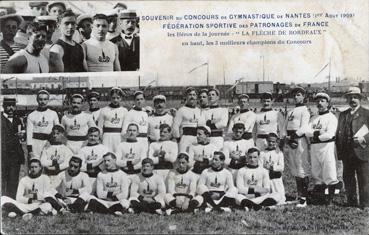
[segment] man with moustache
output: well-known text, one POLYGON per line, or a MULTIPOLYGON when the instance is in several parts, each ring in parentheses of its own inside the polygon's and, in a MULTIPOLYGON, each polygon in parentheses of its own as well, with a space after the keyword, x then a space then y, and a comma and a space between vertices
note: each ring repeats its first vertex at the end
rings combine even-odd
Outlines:
POLYGON ((78 43, 73 40, 73 35, 76 29, 76 16, 71 10, 67 10, 58 17, 58 26, 61 33, 60 37, 50 49, 50 72, 85 72, 83 64, 84 60, 84 56, 82 47, 78 43))
POLYGON ((120 11, 118 18, 118 21, 122 30, 119 35, 110 40, 118 46, 120 66, 122 71, 134 71, 139 70, 140 66, 140 40, 138 35, 134 33, 137 27, 138 19, 136 12, 131 10, 120 11))
POLYGON ((11 56, 9 60, 6 64, 6 73, 49 73, 49 65, 47 59, 41 52, 45 45, 46 41, 47 30, 46 26, 36 22, 34 22, 29 25, 32 27, 32 33, 29 39, 27 47, 17 52, 12 56, 11 56))
POLYGON ((201 110, 196 106, 197 102, 197 94, 196 90, 192 87, 188 87, 186 90, 186 104, 177 110, 173 123, 173 137, 179 141, 179 152, 188 152, 190 145, 197 143, 197 127, 205 125, 205 120, 204 115, 201 114, 201 110))
POLYGON ((148 134, 149 142, 154 142, 159 141, 160 137, 160 127, 162 124, 166 124, 170 126, 171 127, 173 123, 173 116, 169 114, 167 110, 166 109, 166 97, 163 95, 158 95, 153 97, 153 101, 155 110, 152 116, 149 116, 148 121, 148 134))
POLYGON ((38 105, 37 109, 30 113, 27 118, 27 148, 29 157, 35 157, 39 159, 41 155, 41 152, 47 142, 53 126, 59 124, 59 118, 56 112, 48 108, 48 104, 50 95, 46 90, 40 90, 37 94, 37 101, 38 105))
POLYGON ((106 15, 100 14, 96 14, 92 19, 92 31, 91 38, 81 44, 84 51, 85 60, 84 66, 86 71, 91 72, 116 71, 121 71, 118 56, 119 54, 117 46, 113 43, 106 40, 106 36, 108 29, 108 19, 106 15))
POLYGON ((88 129, 91 127, 96 127, 96 125, 90 114, 80 111, 83 104, 84 99, 82 95, 78 94, 74 94, 71 98, 71 102, 72 110, 63 116, 61 120, 61 124, 65 129, 67 140, 67 146, 71 149, 74 154, 77 154, 81 148, 84 142, 87 138, 88 129))
POLYGON ((24 154, 21 145, 19 141, 19 133, 21 125, 21 120, 15 115, 16 105, 16 100, 13 98, 4 98, 3 103, 3 110, 4 110, 1 114, 1 194, 15 199, 19 179, 20 165, 24 163, 24 154))
POLYGON ((358 87, 350 87, 348 92, 345 95, 350 108, 339 114, 337 133, 336 134, 336 143, 338 159, 343 161, 343 178, 346 191, 347 201, 347 206, 358 206, 363 209, 368 210, 369 206, 369 132, 363 131, 365 128, 369 128, 369 110, 362 107, 361 102, 364 96, 358 87), (359 203, 357 197, 357 189, 356 184, 358 181, 359 203))

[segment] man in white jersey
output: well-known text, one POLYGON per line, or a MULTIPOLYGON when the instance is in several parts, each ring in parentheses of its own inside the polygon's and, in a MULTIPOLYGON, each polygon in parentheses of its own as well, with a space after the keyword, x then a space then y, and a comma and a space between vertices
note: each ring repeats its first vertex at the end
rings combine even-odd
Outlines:
POLYGON ((86 172, 90 178, 90 182, 92 187, 92 194, 95 194, 96 190, 96 180, 98 173, 102 171, 104 166, 103 161, 103 156, 109 152, 109 148, 100 143, 100 130, 96 127, 91 127, 88 129, 87 140, 87 144, 80 149, 78 155, 82 160, 81 172, 86 172))
POLYGON ((190 170, 189 162, 189 158, 188 154, 184 153, 179 153, 176 161, 177 163, 177 168, 170 171, 166 180, 167 193, 165 196, 165 201, 167 206, 170 207, 166 211, 167 215, 183 212, 193 212, 197 208, 202 205, 203 199, 201 195, 196 195, 197 181, 198 177, 190 170))
POLYGON ((143 108, 145 107, 145 100, 144 93, 141 91, 136 91, 134 94, 134 103, 135 101, 133 108, 128 112, 126 117, 124 121, 123 130, 123 135, 127 128, 130 123, 135 123, 138 125, 139 129, 139 133, 137 137, 138 142, 145 148, 148 149, 148 140, 147 136, 148 128, 148 115, 143 108))
POLYGON ((231 212, 231 208, 235 206, 235 198, 237 194, 237 190, 234 185, 233 178, 231 172, 224 168, 225 155, 222 152, 216 151, 211 162, 211 167, 203 171, 198 182, 198 186, 197 190, 198 194, 202 195, 206 207, 205 210, 206 213, 213 211, 211 210, 220 211, 231 212))
POLYGON ((152 159, 154 163, 154 167, 155 171, 154 172, 160 175, 165 179, 166 179, 168 172, 172 169, 178 153, 178 144, 172 140, 172 128, 167 124, 160 124, 160 138, 158 142, 154 142, 150 144, 148 157, 152 159))
POLYGON ((46 38, 47 30, 46 26, 36 22, 32 22, 30 27, 34 28, 30 37, 26 48, 21 50, 17 52, 11 56, 6 64, 5 69, 5 73, 49 73, 49 65, 47 60, 45 56, 41 52, 44 47, 46 42, 46 38))
POLYGON ((239 112, 234 114, 231 118, 229 124, 228 130, 228 134, 231 134, 233 129, 233 125, 236 123, 243 123, 245 128, 245 131, 243 135, 243 139, 248 140, 252 140, 253 142, 253 138, 252 133, 255 125, 256 119, 256 114, 250 109, 249 104, 249 96, 246 94, 242 94, 238 96, 238 98, 239 112))
POLYGON ((116 151, 117 161, 117 166, 120 167, 123 171, 129 175, 139 174, 141 170, 141 163, 142 159, 146 158, 148 150, 138 142, 137 137, 139 131, 137 123, 131 123, 127 128, 127 140, 119 144, 116 151))
POLYGON ((122 139, 121 135, 123 124, 128 112, 126 108, 122 107, 120 103, 122 99, 123 95, 123 91, 117 87, 113 87, 110 92, 111 103, 107 106, 101 109, 98 121, 98 126, 102 132, 102 143, 110 149, 108 150, 115 152, 117 147, 121 143, 122 139))
POLYGON ((55 125, 52 130, 49 141, 49 145, 45 146, 42 151, 40 159, 41 163, 44 168, 44 173, 49 176, 52 188, 53 187, 54 189, 57 185, 57 175, 68 167, 69 161, 73 155, 72 151, 62 142, 65 142, 64 129, 61 125, 55 125))
POLYGON ((284 150, 285 155, 289 160, 291 172, 296 180, 299 204, 296 206, 300 208, 307 205, 306 201, 308 192, 309 179, 310 171, 310 158, 309 156, 307 140, 305 136, 305 132, 308 126, 309 121, 310 117, 310 113, 304 103, 305 91, 302 87, 298 87, 293 89, 291 93, 295 96, 294 97, 296 107, 291 110, 287 113, 287 118, 285 122, 285 126, 283 135, 286 135, 285 140, 286 144, 284 150))
POLYGON ((192 171, 199 176, 203 171, 204 170, 209 167, 215 151, 219 151, 220 149, 219 147, 211 143, 210 142, 210 135, 211 131, 209 127, 207 126, 200 126, 198 127, 197 128, 197 143, 190 145, 188 153, 190 158, 189 163, 192 168, 193 165, 193 167, 192 171))
POLYGON ((98 174, 97 181, 97 197, 91 196, 88 206, 87 210, 89 211, 101 213, 106 214, 111 213, 119 216, 126 212, 129 207, 129 203, 128 198, 129 192, 130 180, 125 173, 118 168, 116 164, 116 158, 115 154, 108 152, 104 157, 104 163, 106 170, 98 174))
POLYGON ((71 98, 71 104, 72 110, 63 116, 61 122, 65 129, 67 137, 67 146, 71 149, 74 154, 77 154, 84 142, 87 138, 87 132, 90 127, 97 126, 93 120, 91 115, 87 113, 81 111, 82 104, 84 99, 82 95, 78 94, 74 94, 71 98))
POLYGON ((211 88, 213 89, 210 89, 208 94, 209 98, 209 109, 206 113, 205 116, 206 125, 210 127, 211 131, 210 138, 210 142, 220 148, 223 148, 224 139, 223 138, 223 130, 227 127, 228 121, 228 110, 229 109, 220 107, 218 101, 219 103, 220 91, 215 88, 211 88))
POLYGON ((244 167, 246 160, 246 155, 249 148, 254 147, 254 143, 252 139, 247 140, 243 139, 244 134, 245 130, 245 127, 243 123, 235 123, 232 128, 233 134, 232 139, 224 143, 223 152, 225 156, 225 164, 233 175, 234 180, 236 180, 237 173, 240 168, 244 167))
POLYGON ((95 121, 96 125, 98 125, 98 120, 100 113, 101 110, 99 106, 100 95, 101 94, 95 91, 92 91, 88 94, 87 99, 89 106, 89 110, 87 111, 86 112, 91 114, 94 121, 95 121))
MULTIPOLYGON (((19 183, 17 191, 16 200, 6 196, 1 196, 1 206, 4 211, 8 212, 8 216, 13 218, 18 215, 22 215, 24 220, 28 220, 31 219, 33 214, 47 214, 53 211, 52 205, 50 204, 51 200, 53 204, 57 203, 55 199, 52 199, 53 191, 50 185, 49 178, 45 175, 42 174, 42 170, 41 163, 38 159, 34 158, 29 161, 29 174, 21 179, 19 183), (47 197, 48 201, 45 201, 47 197)), ((54 210, 53 214, 55 214, 56 211, 54 210)))
POLYGON ((64 171, 58 174, 58 182, 57 193, 54 197, 58 199, 59 204, 64 207, 69 211, 73 213, 78 212, 83 212, 88 200, 90 199, 90 195, 92 190, 90 181, 88 176, 85 172, 80 172, 82 161, 79 157, 73 156, 69 161, 69 165, 66 171, 64 171))
POLYGON ((270 193, 270 184, 269 173, 260 163, 260 150, 254 147, 248 150, 247 162, 246 166, 238 171, 236 185, 237 183, 238 194, 236 198, 236 203, 242 207, 248 210, 249 209, 259 210, 263 207, 276 205, 281 199, 281 195, 277 193, 270 193))
MULTIPOLYGON (((314 190, 318 195, 323 195, 326 188, 328 188, 328 194, 326 199, 319 203, 330 204, 333 198, 334 194, 339 182, 337 176, 335 154, 335 138, 338 121, 335 115, 329 112, 330 98, 328 94, 322 92, 316 94, 315 98, 316 100, 318 111, 318 115, 313 117, 310 121, 308 130, 305 133, 310 140, 311 167, 311 171, 315 186, 314 190)), ((324 196, 319 198, 324 199, 324 196)))
POLYGON ((131 208, 130 213, 137 213, 144 212, 161 214, 163 213, 162 208, 166 207, 165 206, 164 197, 165 197, 166 189, 164 179, 160 176, 154 173, 153 172, 154 165, 153 160, 149 158, 146 158, 141 161, 142 169, 141 173, 132 177, 131 193, 130 204, 131 208))
POLYGON ((197 100, 197 91, 192 87, 186 88, 186 104, 177 110, 173 123, 173 137, 179 141, 179 152, 188 152, 189 146, 197 142, 196 134, 197 134, 196 130, 197 126, 205 125, 205 120, 204 115, 201 114, 201 110, 196 106, 197 100))
POLYGON ((267 143, 266 139, 269 133, 273 132, 278 134, 282 131, 283 127, 284 120, 283 119, 283 115, 278 111, 272 110, 273 101, 273 97, 271 92, 267 92, 262 94, 261 100, 263 107, 260 112, 256 114, 255 134, 256 138, 256 142, 255 143, 258 148, 262 151, 267 147, 267 143))
POLYGON ((108 31, 108 20, 106 15, 102 14, 96 14, 92 19, 93 22, 92 27, 91 38, 82 43, 82 46, 84 50, 85 61, 84 66, 86 71, 91 72, 116 71, 120 71, 119 55, 118 48, 115 44, 105 39, 108 31))
POLYGON ((159 128, 161 124, 167 124, 171 127, 173 123, 173 117, 166 109, 166 97, 163 95, 157 95, 153 97, 153 101, 155 110, 152 116, 149 116, 148 121, 148 137, 150 142, 152 142, 159 141, 160 137, 160 130, 159 128))
POLYGON ((27 118, 27 128, 26 132, 27 136, 27 148, 29 157, 35 157, 40 158, 42 149, 43 149, 47 141, 52 129, 54 125, 59 124, 59 117, 55 111, 51 110, 47 107, 50 95, 46 90, 40 90, 37 95, 38 108, 29 114, 27 118))

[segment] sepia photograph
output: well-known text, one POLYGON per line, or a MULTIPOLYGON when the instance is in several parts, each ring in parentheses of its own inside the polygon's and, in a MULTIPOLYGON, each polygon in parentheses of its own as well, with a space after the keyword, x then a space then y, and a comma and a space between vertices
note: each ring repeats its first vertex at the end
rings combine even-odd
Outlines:
POLYGON ((1 234, 369 234, 369 2, 365 0, 344 1, 305 0, 193 1, 186 0, 168 1, 0 1, 1 204, 1 234))

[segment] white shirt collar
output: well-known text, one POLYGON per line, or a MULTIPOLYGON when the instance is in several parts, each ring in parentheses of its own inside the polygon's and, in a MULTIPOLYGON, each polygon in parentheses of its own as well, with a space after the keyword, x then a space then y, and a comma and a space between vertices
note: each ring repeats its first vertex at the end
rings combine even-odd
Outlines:
POLYGON ((353 108, 350 107, 351 110, 350 113, 353 114, 360 108, 360 105, 357 106, 357 107, 353 109, 353 108))
POLYGON ((122 39, 126 41, 129 45, 131 45, 133 38, 133 34, 128 35, 122 32, 120 35, 121 35, 122 39), (125 38, 127 37, 132 37, 130 38, 125 38))

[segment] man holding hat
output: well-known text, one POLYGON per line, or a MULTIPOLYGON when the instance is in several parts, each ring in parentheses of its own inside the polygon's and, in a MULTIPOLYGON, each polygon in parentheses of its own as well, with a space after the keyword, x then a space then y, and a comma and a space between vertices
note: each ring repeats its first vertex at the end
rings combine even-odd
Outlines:
POLYGON ((29 6, 33 15, 36 17, 39 16, 47 15, 48 13, 46 9, 46 7, 48 4, 48 2, 29 2, 29 6))
POLYGON ((111 39, 111 41, 117 45, 119 50, 119 59, 122 72, 123 71, 134 71, 139 70, 140 66, 140 43, 139 36, 134 33, 137 27, 138 19, 136 12, 131 10, 121 11, 118 17, 119 25, 122 30, 120 35, 111 39))
POLYGON ((0 42, 0 73, 4 73, 5 69, 5 65, 6 63, 13 54, 18 51, 23 47, 19 44, 14 41, 14 38, 20 25, 23 21, 22 17, 16 14, 7 14, 8 10, 9 9, 5 9, 5 10, 0 12, 0 29, 3 37, 1 41, 0 42))
POLYGON ((168 124, 171 128, 172 127, 173 121, 173 116, 168 113, 166 109, 166 97, 163 95, 157 95, 153 97, 153 101, 155 110, 153 114, 153 115, 148 118, 148 137, 150 142, 155 142, 159 140, 160 138, 160 125, 164 124, 168 124))
POLYGON ((329 111, 330 99, 329 95, 323 92, 321 92, 316 94, 315 99, 317 103, 317 107, 319 112, 317 116, 313 117, 305 134, 310 140, 311 148, 310 146, 312 179, 314 179, 315 191, 319 196, 323 195, 327 187, 328 189, 328 196, 323 203, 330 204, 333 198, 336 187, 338 183, 336 170, 335 149, 335 136, 337 128, 337 118, 329 111))
POLYGON ((3 110, 4 110, 1 114, 1 189, 2 195, 10 197, 15 199, 18 183, 19 177, 20 165, 24 163, 24 154, 20 143, 18 134, 20 130, 21 126, 21 120, 15 115, 16 105, 16 100, 13 98, 4 98, 3 103, 3 110))
POLYGON ((240 94, 238 98, 238 104, 240 108, 240 112, 233 115, 229 123, 228 134, 232 133, 233 129, 233 125, 236 123, 243 123, 245 128, 244 133, 242 138, 246 140, 250 140, 254 142, 252 138, 252 131, 253 131, 256 120, 256 115, 253 111, 249 109, 249 96, 246 94, 240 94))
POLYGON ((362 107, 360 102, 364 97, 359 87, 350 87, 345 96, 350 107, 347 110, 340 113, 338 121, 338 127, 336 135, 336 143, 338 159, 343 161, 343 177, 347 198, 347 202, 348 206, 357 206, 358 204, 356 184, 358 180, 359 196, 359 206, 364 209, 369 207, 369 132, 367 131, 369 127, 369 110, 362 107))
POLYGON ((299 208, 306 207, 306 200, 308 192, 309 179, 310 171, 310 161, 309 157, 307 140, 305 136, 305 132, 309 124, 310 114, 307 107, 304 105, 305 91, 302 87, 296 87, 291 92, 294 96, 295 103, 296 107, 291 110, 287 113, 287 119, 285 122, 285 128, 282 130, 286 132, 281 136, 284 136, 287 143, 285 146, 285 156, 289 158, 291 172, 296 180, 299 203, 297 206, 299 208))
POLYGON ((268 134, 272 132, 279 134, 283 128, 283 118, 282 114, 278 111, 273 110, 272 105, 273 107, 273 96, 271 92, 266 92, 262 94, 261 101, 263 107, 260 112, 256 114, 256 124, 255 133, 256 139, 255 143, 258 148, 262 151, 267 147, 267 140, 268 134))
POLYGON ((27 148, 29 157, 35 157, 40 159, 41 153, 47 141, 52 130, 53 126, 59 124, 59 118, 56 112, 48 108, 48 104, 50 95, 48 91, 44 90, 40 90, 37 94, 37 101, 38 105, 37 109, 30 113, 27 118, 27 148))

